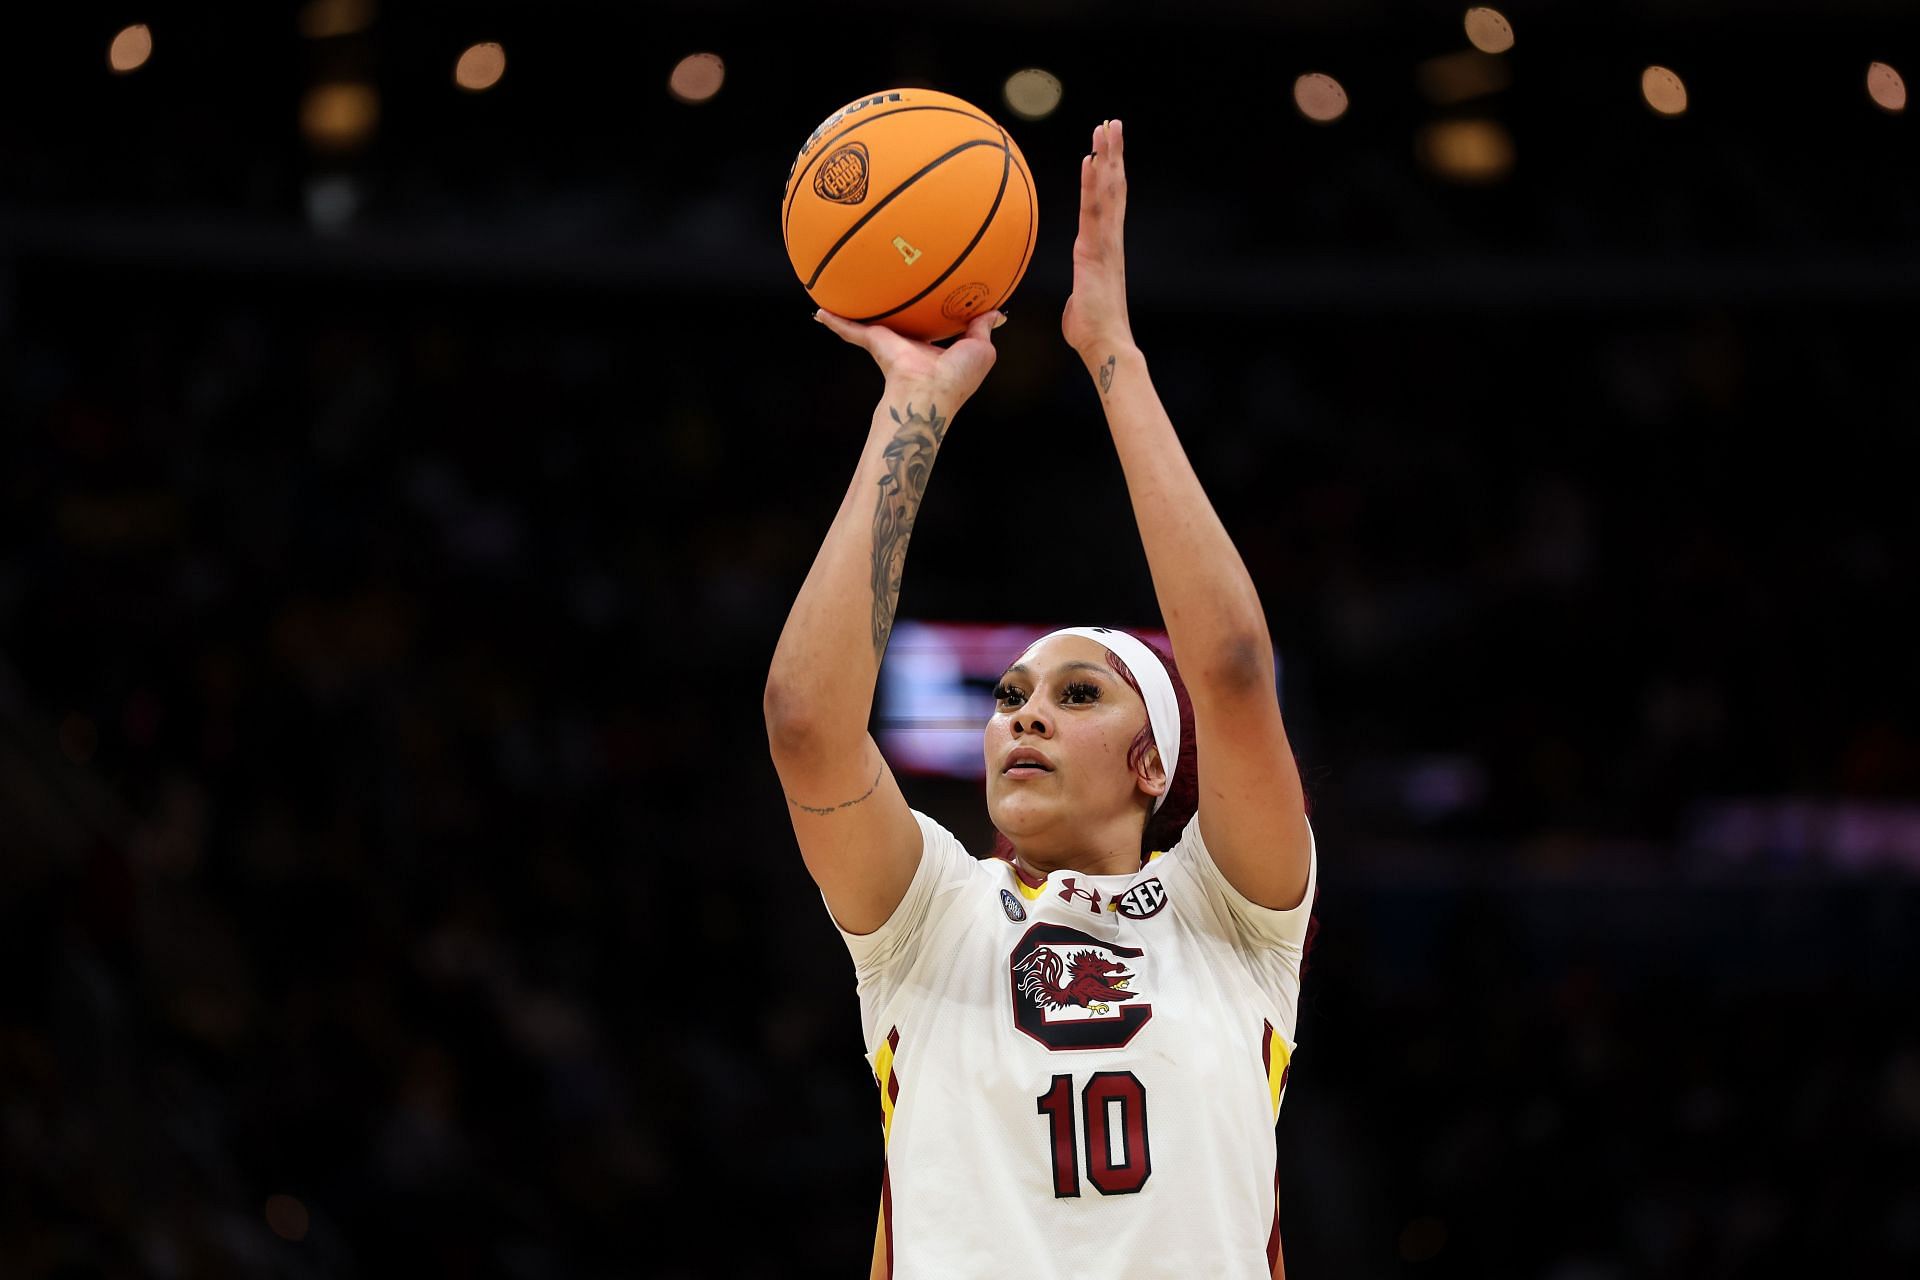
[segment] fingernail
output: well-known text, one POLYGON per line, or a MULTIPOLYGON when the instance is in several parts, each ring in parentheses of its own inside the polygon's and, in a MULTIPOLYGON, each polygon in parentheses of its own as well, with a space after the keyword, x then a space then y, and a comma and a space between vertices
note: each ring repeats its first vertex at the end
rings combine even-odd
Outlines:
POLYGON ((1007 322, 1008 317, 1006 313, 1002 312, 995 320, 991 327, 996 330, 1007 322))
POLYGON ((821 309, 816 309, 812 314, 812 319, 824 323, 823 315, 821 309))

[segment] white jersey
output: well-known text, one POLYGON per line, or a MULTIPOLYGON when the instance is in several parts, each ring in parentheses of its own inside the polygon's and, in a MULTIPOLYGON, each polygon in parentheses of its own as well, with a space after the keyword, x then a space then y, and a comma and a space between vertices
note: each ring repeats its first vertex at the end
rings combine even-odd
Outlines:
POLYGON ((1307 895, 1293 911, 1271 911, 1239 895, 1213 862, 1193 818, 1174 847, 1128 875, 1091 876, 1060 870, 1035 886, 1002 859, 975 860, 942 825, 915 810, 924 840, 920 864, 903 900, 884 926, 868 935, 841 933, 855 961, 864 1035, 881 1098, 885 1151, 879 1272, 904 1280, 960 1280, 967 1277, 1167 1277, 1242 1280, 1270 1276, 1275 1245, 1275 1123, 1293 1049, 1303 942, 1315 888, 1317 857, 1310 861, 1307 895))

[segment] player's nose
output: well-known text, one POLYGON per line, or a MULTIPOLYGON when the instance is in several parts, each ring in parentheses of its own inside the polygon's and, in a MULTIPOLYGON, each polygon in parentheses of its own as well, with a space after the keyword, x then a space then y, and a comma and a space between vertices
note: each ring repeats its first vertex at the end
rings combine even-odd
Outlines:
POLYGON ((1015 737, 1025 734, 1035 734, 1041 736, 1051 736, 1051 719, 1037 710, 1030 710, 1032 703, 1015 711, 1010 718, 1010 728, 1015 737))

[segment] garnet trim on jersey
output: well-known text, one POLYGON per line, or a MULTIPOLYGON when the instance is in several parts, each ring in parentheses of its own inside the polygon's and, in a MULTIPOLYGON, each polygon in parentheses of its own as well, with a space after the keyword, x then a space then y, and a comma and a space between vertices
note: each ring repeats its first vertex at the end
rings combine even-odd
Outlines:
POLYGON ((1008 963, 1014 1022, 1019 1030, 1052 1050, 1119 1048, 1127 1044, 1152 1016, 1152 1004, 1126 1004, 1141 994, 1128 988, 1136 975, 1116 961, 1142 958, 1145 950, 1097 940, 1085 932, 1063 925, 1041 922, 1025 932, 1009 954, 1008 963), (1077 1007, 1106 1012, 1119 1004, 1118 1017, 1050 1020, 1049 1011, 1077 1007), (1066 961, 1051 947, 1075 948, 1066 961))
POLYGON ((898 1027, 893 1027, 890 1031, 885 1041, 874 1056, 874 1076, 880 1090, 883 1125, 883 1146, 890 1141, 890 1132, 900 1090, 900 1082, 894 1066, 894 1060, 898 1050, 899 1036, 898 1027))
MULTIPOLYGON (((1277 1123, 1280 1101, 1290 1073, 1290 1050, 1285 1039, 1277 1032, 1270 1021, 1263 1021, 1262 1042, 1262 1062, 1267 1075, 1269 1091, 1277 1123)), ((1280 1259, 1280 1234, 1278 1208, 1278 1169, 1276 1163, 1275 1180, 1275 1211, 1267 1244, 1266 1255, 1270 1273, 1277 1277, 1283 1274, 1280 1259)))
POLYGON ((1262 1060, 1267 1077, 1271 1101, 1276 1120, 1290 1071, 1290 1049, 1285 1039, 1275 1030, 1270 1021, 1263 1021, 1262 1060))
MULTIPOLYGON (((880 1087, 883 1118, 883 1153, 890 1145, 891 1126, 900 1090, 899 1077, 893 1064, 899 1043, 899 1031, 897 1025, 889 1030, 888 1036, 875 1056, 875 1077, 880 1087)), ((881 1209, 876 1232, 875 1251, 871 1272, 873 1280, 890 1280, 893 1275, 893 1232, 889 1157, 884 1153, 881 1209)))

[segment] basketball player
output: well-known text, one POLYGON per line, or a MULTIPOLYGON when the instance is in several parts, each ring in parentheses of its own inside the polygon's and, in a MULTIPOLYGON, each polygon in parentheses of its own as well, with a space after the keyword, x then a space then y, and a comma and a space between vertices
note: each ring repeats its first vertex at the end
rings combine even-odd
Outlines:
MULTIPOLYGON (((866 727, 914 521, 951 419, 994 364, 991 311, 945 350, 823 313, 822 321, 877 360, 886 381, 858 467, 777 644, 764 697, 770 744, 802 855, 854 959, 868 1057, 879 1084, 886 1160, 872 1274, 922 1280, 1011 1276, 1237 1280, 1281 1274, 1275 1187, 1275 1123, 1293 1050, 1300 966, 1315 882, 1314 842, 1277 700, 1272 646, 1256 589, 1189 464, 1129 331, 1122 251, 1126 191, 1120 123, 1099 127, 1083 169, 1073 285, 1062 328, 1094 380, 1121 463, 1170 643, 1185 669, 1127 633, 1083 626, 1043 635, 1007 666, 984 737, 989 815, 1000 836, 997 857, 974 859, 942 825, 910 808, 866 727)), ((1068 464, 997 440, 1006 455, 1004 521, 985 540, 1021 613, 1057 613, 1072 570, 1050 547, 1068 464)))

